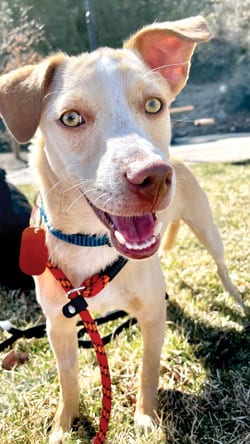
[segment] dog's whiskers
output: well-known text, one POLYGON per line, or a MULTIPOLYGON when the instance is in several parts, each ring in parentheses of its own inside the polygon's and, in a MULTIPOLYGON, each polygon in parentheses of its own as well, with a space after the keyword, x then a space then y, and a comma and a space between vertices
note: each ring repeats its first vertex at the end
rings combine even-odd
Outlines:
POLYGON ((84 197, 84 194, 82 193, 80 193, 76 199, 74 199, 72 203, 66 208, 65 212, 68 213, 69 213, 72 208, 78 201, 84 197))
MULTIPOLYGON (((73 200, 68 207, 67 206, 66 212, 69 212, 76 203, 89 192, 97 192, 97 191, 96 187, 90 188, 88 188, 84 190, 81 189, 81 186, 83 183, 94 182, 94 180, 84 180, 80 182, 68 188, 68 189, 63 192, 63 196, 61 197, 65 198, 64 197, 65 192, 72 190, 77 189, 79 192, 78 196, 73 200)), ((104 194, 100 194, 95 200, 95 204, 99 199, 103 199, 107 193, 102 193, 104 194)))
POLYGON ((105 192, 101 194, 96 198, 94 203, 96 204, 98 200, 105 198, 105 196, 107 196, 109 195, 105 192))
POLYGON ((94 182, 94 179, 82 179, 82 180, 64 190, 63 193, 64 194, 75 189, 80 189, 82 193, 81 186, 82 185, 88 184, 94 182))
POLYGON ((57 181, 54 185, 53 183, 53 186, 50 187, 46 193, 46 197, 48 197, 51 192, 60 184, 61 180, 57 181))
POLYGON ((48 93, 44 96, 43 101, 47 101, 45 100, 50 97, 50 96, 54 94, 58 94, 61 92, 59 90, 55 90, 53 91, 52 91, 48 93))
POLYGON ((153 82, 160 82, 166 80, 162 77, 158 77, 160 76, 155 72, 152 70, 146 70, 146 68, 142 74, 142 78, 147 81, 149 80, 153 82))
POLYGON ((149 77, 150 78, 155 81, 164 81, 164 77, 153 76, 158 73, 156 72, 159 71, 162 69, 169 67, 173 67, 183 65, 188 65, 191 63, 188 61, 184 61, 186 62, 181 62, 172 64, 168 64, 162 65, 158 67, 154 68, 150 70, 145 70, 143 73, 143 78, 146 79, 149 77))
MULTIPOLYGON (((107 206, 110 200, 111 201, 112 201, 113 197, 114 196, 108 196, 104 203, 104 206, 107 206)), ((106 192, 105 194, 107 194, 106 192)))
POLYGON ((166 67, 171 67, 183 65, 189 65, 190 63, 190 61, 184 61, 186 62, 181 62, 170 64, 168 64, 162 65, 151 70, 151 72, 156 72, 154 71, 160 70, 166 67))

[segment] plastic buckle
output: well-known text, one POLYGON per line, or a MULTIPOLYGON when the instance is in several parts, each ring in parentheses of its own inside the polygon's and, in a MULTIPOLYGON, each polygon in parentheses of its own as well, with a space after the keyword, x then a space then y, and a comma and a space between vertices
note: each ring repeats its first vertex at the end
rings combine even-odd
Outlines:
POLYGON ((63 306, 62 311, 64 315, 68 318, 71 318, 83 311, 88 307, 88 305, 86 301, 82 295, 80 294, 80 290, 82 290, 86 287, 79 287, 68 291, 67 294, 68 296, 71 300, 66 304, 63 306), (78 292, 78 296, 71 298, 70 295, 77 292, 78 292))

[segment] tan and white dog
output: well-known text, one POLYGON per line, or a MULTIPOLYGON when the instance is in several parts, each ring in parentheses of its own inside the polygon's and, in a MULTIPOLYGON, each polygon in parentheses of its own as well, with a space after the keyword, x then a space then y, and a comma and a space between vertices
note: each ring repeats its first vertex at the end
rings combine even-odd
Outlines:
MULTIPOLYGON (((47 229, 46 237, 50 260, 62 270, 77 288, 85 279, 114 262, 120 254, 129 259, 126 265, 111 283, 95 297, 88 301, 90 309, 100 313, 119 308, 128 312, 138 319, 143 336, 144 352, 135 417, 138 424, 146 428, 151 426, 156 418, 159 365, 165 325, 165 283, 157 252, 160 242, 160 231, 174 218, 168 215, 168 207, 175 219, 180 202, 175 197, 176 180, 175 167, 180 168, 169 161, 168 147, 171 133, 169 115, 170 104, 184 86, 188 77, 191 56, 197 43, 209 40, 210 33, 204 19, 199 16, 174 22, 156 23, 142 29, 125 42, 123 49, 103 48, 75 57, 60 54, 49 57, 37 65, 23 67, 0 77, 0 112, 7 126, 18 141, 25 142, 31 139, 39 127, 40 135, 32 149, 31 164, 49 224, 64 233, 82 233, 108 236, 112 244, 96 247, 84 247, 67 243, 57 238, 47 229)), ((70 429, 73 418, 78 415, 79 396, 76 319, 66 319, 62 313, 62 307, 67 300, 64 292, 48 269, 35 279, 37 296, 47 319, 47 332, 57 359, 61 390, 60 399, 51 437, 53 443, 63 443, 63 434, 70 429)), ((195 200, 195 194, 189 198, 195 200)))

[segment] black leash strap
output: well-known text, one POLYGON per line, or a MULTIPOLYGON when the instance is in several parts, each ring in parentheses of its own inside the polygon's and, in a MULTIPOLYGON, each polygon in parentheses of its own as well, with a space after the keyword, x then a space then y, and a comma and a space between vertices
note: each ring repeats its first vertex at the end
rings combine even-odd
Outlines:
POLYGON ((23 337, 26 338, 42 338, 46 333, 46 325, 44 324, 40 324, 36 326, 23 330, 17 328, 11 324, 9 320, 3 320, 5 321, 0 321, 0 328, 2 328, 2 330, 6 331, 12 335, 11 337, 5 340, 1 343, 0 344, 0 352, 17 341, 18 339, 23 337))
MULTIPOLYGON (((0 321, 0 328, 12 335, 7 339, 0 343, 0 352, 1 352, 21 338, 41 338, 45 336, 46 332, 46 324, 40 324, 30 328, 22 330, 16 327, 8 320, 3 320, 5 321, 0 321)), ((128 316, 127 312, 121 311, 114 311, 109 313, 103 317, 97 317, 95 320, 96 325, 103 325, 104 323, 111 322, 120 318, 128 316)), ((133 325, 137 322, 136 320, 131 318, 116 328, 114 332, 104 336, 103 341, 104 345, 108 344, 111 340, 121 333, 124 329, 128 328, 133 325)), ((87 340, 81 340, 85 333, 87 333, 85 327, 82 327, 78 332, 78 339, 79 347, 88 349, 93 347, 92 342, 87 340)), ((80 326, 84 325, 80 320, 77 325, 80 326)))
MULTIPOLYGON (((7 339, 0 343, 0 352, 1 352, 21 338, 43 338, 46 334, 46 324, 39 324, 33 327, 29 328, 23 330, 18 328, 11 324, 10 320, 4 320, 0 322, 0 328, 5 331, 12 335, 7 339)), ((104 316, 95 317, 95 321, 96 325, 102 325, 106 323, 114 321, 118 319, 128 317, 128 319, 118 326, 112 333, 108 334, 102 338, 103 344, 105 345, 111 342, 111 340, 115 338, 124 330, 129 328, 137 323, 137 319, 129 317, 128 313, 124 311, 120 310, 116 310, 108 313, 104 316)), ((89 349, 93 347, 92 342, 88 340, 83 340, 81 339, 87 332, 81 321, 80 320, 76 326, 81 327, 78 331, 78 344, 80 348, 89 349)), ((168 299, 168 295, 166 292, 166 300, 168 299)))

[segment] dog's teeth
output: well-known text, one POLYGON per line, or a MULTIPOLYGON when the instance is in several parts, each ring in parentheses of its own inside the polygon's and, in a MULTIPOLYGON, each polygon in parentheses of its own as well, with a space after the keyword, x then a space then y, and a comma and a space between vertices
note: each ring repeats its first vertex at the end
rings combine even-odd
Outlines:
POLYGON ((132 248, 133 250, 133 245, 135 244, 131 244, 127 242, 126 241, 125 246, 126 248, 131 250, 132 248))
POLYGON ((122 235, 117 229, 114 234, 115 234, 115 236, 120 244, 124 245, 126 242, 126 241, 123 235, 122 235))
POLYGON ((134 243, 131 244, 127 242, 125 243, 125 247, 130 250, 142 250, 148 248, 154 244, 156 240, 156 238, 155 236, 151 236, 153 237, 149 240, 145 242, 140 244, 134 243))
POLYGON ((147 247, 149 247, 155 243, 156 239, 155 235, 154 237, 153 235, 152 238, 151 237, 150 241, 147 242, 147 247))
POLYGON ((162 227, 162 224, 163 226, 162 222, 157 222, 157 223, 154 228, 154 236, 156 237, 160 234, 162 227))

